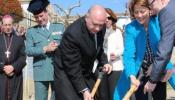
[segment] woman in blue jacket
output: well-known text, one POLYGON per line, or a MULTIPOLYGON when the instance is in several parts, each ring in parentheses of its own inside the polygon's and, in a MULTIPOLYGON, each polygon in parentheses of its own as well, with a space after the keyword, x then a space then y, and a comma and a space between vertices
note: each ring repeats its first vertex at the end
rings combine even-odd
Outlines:
MULTIPOLYGON (((115 88, 114 100, 121 100, 131 85, 135 85, 137 88, 137 90, 135 94, 136 100, 148 100, 148 93, 144 93, 143 91, 145 83, 149 80, 149 76, 148 71, 149 67, 152 63, 157 50, 158 43, 160 39, 160 30, 159 26, 158 19, 156 16, 152 17, 150 17, 150 11, 147 0, 133 0, 131 6, 131 13, 135 19, 129 24, 126 26, 125 31, 125 36, 124 55, 123 59, 124 63, 124 70, 121 76, 117 85, 116 90, 115 88), (137 79, 140 75, 140 74, 141 69, 142 71, 143 76, 139 78, 139 82, 137 79)), ((156 100, 166 100, 166 82, 159 82, 157 85, 156 89, 152 92, 152 97, 156 100)), ((174 66, 170 63, 169 63, 166 68, 170 69, 174 66)))

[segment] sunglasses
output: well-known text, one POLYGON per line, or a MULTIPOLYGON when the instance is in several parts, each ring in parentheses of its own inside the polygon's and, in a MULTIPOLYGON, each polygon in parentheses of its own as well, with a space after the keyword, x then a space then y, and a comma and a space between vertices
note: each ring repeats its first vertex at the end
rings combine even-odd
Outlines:
POLYGON ((113 20, 114 19, 110 16, 106 18, 109 20, 113 20))

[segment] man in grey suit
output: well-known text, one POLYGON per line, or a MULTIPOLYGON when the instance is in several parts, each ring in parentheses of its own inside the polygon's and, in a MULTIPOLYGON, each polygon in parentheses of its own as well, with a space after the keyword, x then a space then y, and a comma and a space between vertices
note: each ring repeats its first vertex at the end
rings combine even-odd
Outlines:
MULTIPOLYGON (((148 0, 151 10, 152 8, 153 14, 158 14, 159 18, 160 25, 161 31, 161 39, 159 43, 158 48, 157 54, 155 58, 155 61, 153 62, 152 69, 150 76, 150 79, 146 84, 144 88, 145 93, 146 92, 150 92, 154 90, 156 86, 157 81, 159 81, 161 76, 165 69, 163 66, 166 66, 171 57, 172 52, 174 44, 175 36, 175 16, 174 12, 175 6, 175 0, 148 0)), ((167 79, 168 81, 168 78, 167 79)))
POLYGON ((53 76, 54 72, 53 63, 53 58, 54 52, 58 46, 59 42, 61 38, 61 34, 62 34, 64 29, 64 25, 60 23, 58 23, 54 24, 49 22, 49 16, 47 11, 46 8, 48 6, 49 2, 48 0, 32 0, 29 5, 28 10, 29 11, 32 13, 33 13, 35 19, 38 24, 38 25, 35 26, 28 29, 26 37, 26 52, 28 56, 30 56, 34 57, 33 68, 34 73, 35 93, 35 100, 47 100, 48 98, 48 93, 49 83, 51 86, 52 93, 51 100, 55 100, 54 93, 54 89, 53 80, 54 82, 53 76))

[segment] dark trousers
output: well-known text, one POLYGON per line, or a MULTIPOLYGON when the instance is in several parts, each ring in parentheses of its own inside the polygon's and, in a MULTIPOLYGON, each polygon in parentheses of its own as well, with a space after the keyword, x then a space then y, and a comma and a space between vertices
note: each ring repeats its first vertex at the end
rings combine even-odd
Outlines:
POLYGON ((97 93, 99 93, 98 98, 98 100, 113 100, 114 91, 117 84, 119 78, 122 71, 112 71, 112 73, 108 75, 104 75, 104 76, 100 84, 99 88, 99 92, 97 93))
MULTIPOLYGON (((55 68, 55 71, 57 71, 54 76, 55 93, 56 100, 83 100, 83 95, 77 91, 67 75, 64 70, 60 69, 56 68, 58 69, 55 68)), ((91 90, 95 82, 95 81, 94 77, 86 77, 84 76, 85 81, 89 89, 91 90)))
MULTIPOLYGON (((154 91, 151 93, 153 100, 166 100, 166 82, 158 82, 156 87, 154 91)), ((143 77, 141 81, 141 85, 140 86, 136 92, 135 94, 136 100, 148 100, 148 96, 149 94, 148 93, 144 94, 143 90, 144 92, 144 86, 148 80, 148 76, 147 78, 145 77, 143 77)))

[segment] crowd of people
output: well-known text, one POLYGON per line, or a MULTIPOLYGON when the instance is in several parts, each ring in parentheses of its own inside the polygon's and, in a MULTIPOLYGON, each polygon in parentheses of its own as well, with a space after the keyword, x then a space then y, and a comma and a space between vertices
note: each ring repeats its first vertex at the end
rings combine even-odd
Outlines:
POLYGON ((127 99, 136 100, 148 100, 151 98, 154 100, 166 100, 166 86, 168 81, 175 90, 175 74, 173 71, 174 66, 170 60, 175 40, 175 15, 173 11, 175 3, 175 0, 131 0, 129 6, 130 15, 132 19, 130 23, 126 25, 124 32, 118 27, 116 25, 119 17, 109 8, 105 8, 100 5, 95 5, 91 7, 83 17, 81 17, 65 28, 64 24, 60 23, 51 23, 49 20, 49 15, 47 9, 46 9, 50 2, 47 0, 32 0, 29 4, 28 11, 32 13, 36 21, 37 25, 34 26, 27 29, 13 24, 14 18, 9 14, 2 16, 2 24, 0 28, 0 100, 23 100, 23 83, 22 70, 26 64, 26 57, 33 57, 33 74, 35 93, 35 100, 48 100, 48 95, 49 85, 51 88, 51 96, 50 100, 122 100, 129 89, 134 86, 136 91, 127 99), (97 77, 100 72, 104 72, 100 85, 95 88, 98 89, 94 97, 91 92, 94 88, 97 77))

